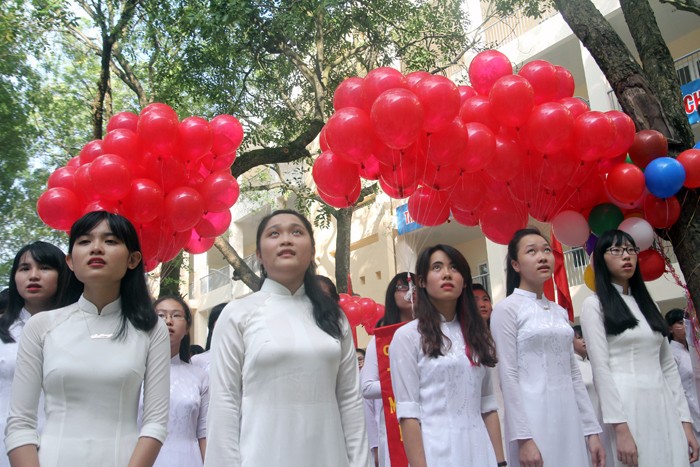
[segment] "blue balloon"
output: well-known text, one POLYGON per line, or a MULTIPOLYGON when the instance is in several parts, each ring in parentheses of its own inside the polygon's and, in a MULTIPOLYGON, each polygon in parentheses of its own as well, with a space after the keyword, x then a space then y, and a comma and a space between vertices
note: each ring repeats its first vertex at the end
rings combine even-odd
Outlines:
POLYGON ((695 143, 694 148, 696 149, 700 149, 700 141, 699 141, 695 143))
POLYGON ((676 194, 683 185, 686 175, 684 167, 675 159, 670 157, 660 157, 650 162, 644 172, 646 185, 649 191, 655 196, 659 198, 667 198, 676 194))

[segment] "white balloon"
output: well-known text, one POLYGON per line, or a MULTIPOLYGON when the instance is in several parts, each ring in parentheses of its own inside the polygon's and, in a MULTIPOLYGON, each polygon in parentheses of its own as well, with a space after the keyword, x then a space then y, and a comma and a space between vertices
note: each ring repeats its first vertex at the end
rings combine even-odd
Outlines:
POLYGON ((561 212, 554 217, 552 221, 552 227, 555 237, 563 244, 572 247, 584 245, 588 239, 590 234, 590 229, 588 223, 583 215, 575 211, 570 210, 561 212))
POLYGON ((618 229, 628 233, 634 240, 638 248, 643 251, 648 249, 652 246, 654 238, 654 231, 651 225, 644 219, 637 217, 631 217, 626 219, 619 225, 618 229))

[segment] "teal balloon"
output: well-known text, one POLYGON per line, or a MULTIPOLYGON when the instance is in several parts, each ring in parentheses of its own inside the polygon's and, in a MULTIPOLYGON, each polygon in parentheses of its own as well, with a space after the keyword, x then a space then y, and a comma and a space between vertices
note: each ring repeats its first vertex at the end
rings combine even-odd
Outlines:
POLYGON ((647 189, 655 196, 659 198, 667 198, 676 194, 680 189, 685 181, 686 175, 684 167, 676 159, 669 157, 660 157, 650 162, 644 172, 647 189))
POLYGON ((599 238, 604 231, 616 229, 624 219, 624 216, 621 210, 613 204, 607 203, 595 206, 590 212, 588 222, 592 232, 599 238))

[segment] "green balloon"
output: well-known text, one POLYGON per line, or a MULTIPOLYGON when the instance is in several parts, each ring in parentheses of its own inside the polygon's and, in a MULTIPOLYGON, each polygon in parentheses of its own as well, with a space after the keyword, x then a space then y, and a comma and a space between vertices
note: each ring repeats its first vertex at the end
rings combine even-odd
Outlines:
POLYGON ((624 220, 624 216, 621 210, 613 204, 607 203, 597 205, 591 210, 588 221, 590 227, 593 233, 600 237, 603 232, 610 230, 617 229, 620 223, 624 220))

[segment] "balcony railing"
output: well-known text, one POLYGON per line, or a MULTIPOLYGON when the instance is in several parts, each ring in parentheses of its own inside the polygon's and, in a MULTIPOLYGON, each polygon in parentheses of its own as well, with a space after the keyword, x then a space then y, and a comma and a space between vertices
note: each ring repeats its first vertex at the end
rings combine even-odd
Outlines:
POLYGON ((475 276, 472 277, 472 283, 475 284, 481 284, 486 290, 490 297, 491 294, 489 273, 485 273, 475 276))
POLYGON ((589 257, 585 250, 581 247, 578 247, 564 252, 564 261, 567 274, 569 287, 584 284, 584 272, 589 262, 589 257))
POLYGON ((203 295, 231 283, 230 266, 226 266, 219 269, 213 269, 205 276, 200 279, 200 293, 203 295))

